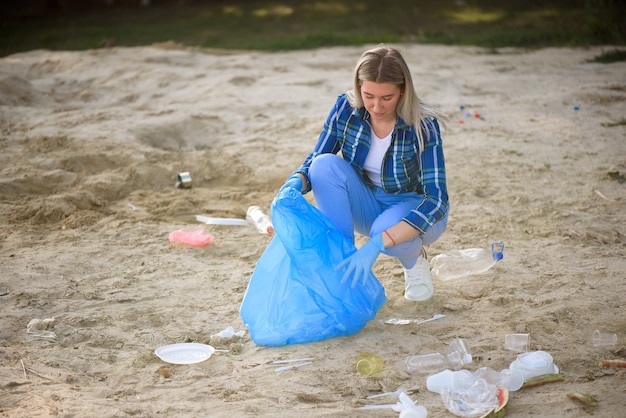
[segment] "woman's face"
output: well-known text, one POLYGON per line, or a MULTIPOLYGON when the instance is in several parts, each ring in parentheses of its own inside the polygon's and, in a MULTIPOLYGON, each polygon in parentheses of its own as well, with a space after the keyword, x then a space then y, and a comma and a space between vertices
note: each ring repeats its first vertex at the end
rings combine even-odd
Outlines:
POLYGON ((398 85, 389 83, 378 83, 371 81, 364 81, 361 86, 361 96, 366 110, 370 113, 371 117, 374 121, 388 121, 396 119, 396 109, 401 96, 402 91, 398 85))

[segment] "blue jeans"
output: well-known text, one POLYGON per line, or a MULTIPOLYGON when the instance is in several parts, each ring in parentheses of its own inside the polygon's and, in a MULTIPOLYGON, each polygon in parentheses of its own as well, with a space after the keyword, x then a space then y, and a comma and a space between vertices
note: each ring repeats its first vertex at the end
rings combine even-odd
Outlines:
MULTIPOLYGON (((321 154, 312 161, 309 171, 309 177, 317 206, 345 236, 354 241, 354 232, 371 237, 398 223, 411 210, 416 208, 421 199, 417 192, 410 192, 399 194, 389 194, 384 192, 382 188, 368 186, 349 163, 335 154, 321 154)), ((447 215, 424 234, 384 250, 385 254, 398 258, 404 268, 411 268, 416 262, 423 245, 429 245, 436 241, 446 229, 448 217, 447 215)))

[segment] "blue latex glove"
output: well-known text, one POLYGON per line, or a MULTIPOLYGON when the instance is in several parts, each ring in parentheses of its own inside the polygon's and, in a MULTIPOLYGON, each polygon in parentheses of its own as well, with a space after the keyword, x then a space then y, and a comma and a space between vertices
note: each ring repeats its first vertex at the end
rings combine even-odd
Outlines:
POLYGON ((382 233, 373 237, 356 252, 351 255, 336 266, 335 271, 339 270, 346 266, 346 270, 342 278, 341 284, 345 284, 349 277, 352 276, 352 280, 351 287, 354 288, 358 283, 360 279, 365 286, 373 265, 380 253, 385 249, 382 240, 382 233))
POLYGON ((302 191, 302 180, 300 176, 294 174, 287 179, 285 183, 280 189, 280 191, 284 190, 286 188, 291 187, 295 189, 299 192, 301 193, 302 191))

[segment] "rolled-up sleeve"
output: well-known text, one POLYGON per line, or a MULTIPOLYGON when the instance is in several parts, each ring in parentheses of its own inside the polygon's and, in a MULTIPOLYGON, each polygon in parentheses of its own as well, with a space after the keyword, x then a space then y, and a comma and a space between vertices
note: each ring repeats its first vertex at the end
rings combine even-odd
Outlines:
POLYGON ((449 209, 448 193, 446 183, 445 163, 441 136, 438 122, 434 119, 427 119, 423 124, 430 134, 424 136, 425 144, 424 150, 420 155, 422 191, 422 199, 416 208, 410 211, 403 220, 407 222, 415 228, 424 233, 447 214, 449 209))

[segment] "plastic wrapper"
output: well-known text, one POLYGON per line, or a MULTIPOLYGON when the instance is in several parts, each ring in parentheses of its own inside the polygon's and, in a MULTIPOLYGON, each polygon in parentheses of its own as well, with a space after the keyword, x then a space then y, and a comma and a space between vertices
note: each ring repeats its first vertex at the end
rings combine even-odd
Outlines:
POLYGON ((449 411, 455 415, 461 417, 480 417, 498 406, 498 391, 496 386, 481 378, 475 379, 470 375, 464 380, 455 382, 452 388, 443 388, 441 391, 441 397, 444 404, 449 411))
POLYGON ((366 283, 355 288, 350 287, 351 279, 342 285, 341 281, 344 269, 334 272, 335 266, 349 255, 356 251, 354 244, 337 230, 327 217, 305 200, 301 194, 292 188, 285 188, 276 196, 271 206, 271 216, 274 225, 275 235, 258 261, 247 288, 240 309, 240 315, 254 342, 259 345, 272 346, 320 341, 329 338, 354 334, 364 328, 368 321, 374 318, 386 300, 384 289, 372 272, 366 283))
POLYGON ((203 247, 209 245, 213 242, 214 238, 211 234, 205 234, 203 228, 193 229, 194 230, 182 229, 176 230, 170 233, 169 237, 169 241, 173 243, 178 243, 185 244, 190 246, 199 247, 203 247))

